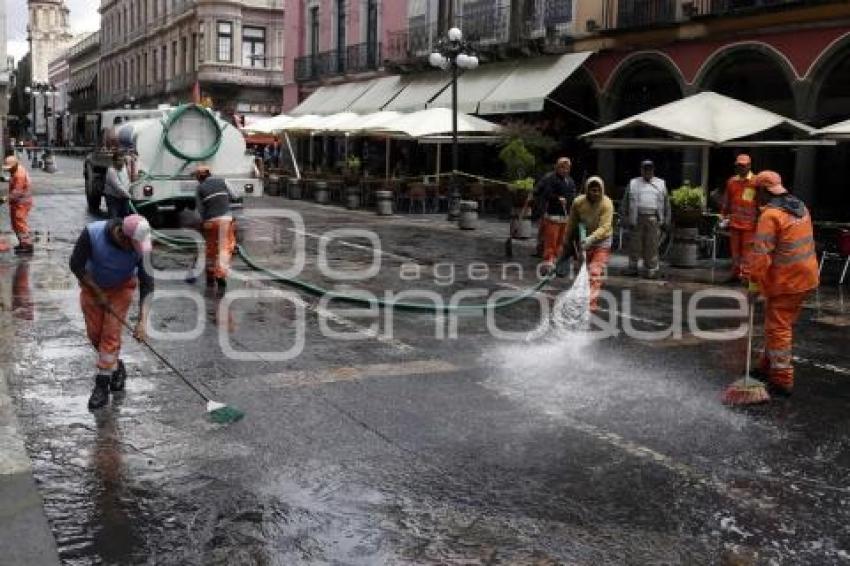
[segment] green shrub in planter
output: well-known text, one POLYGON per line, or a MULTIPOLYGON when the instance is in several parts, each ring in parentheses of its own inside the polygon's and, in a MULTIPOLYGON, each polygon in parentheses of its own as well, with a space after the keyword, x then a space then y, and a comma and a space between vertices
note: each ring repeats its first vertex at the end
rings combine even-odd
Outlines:
POLYGON ((705 191, 700 187, 692 187, 687 181, 684 185, 672 191, 670 195, 671 208, 674 224, 681 226, 694 226, 698 223, 706 204, 705 191))

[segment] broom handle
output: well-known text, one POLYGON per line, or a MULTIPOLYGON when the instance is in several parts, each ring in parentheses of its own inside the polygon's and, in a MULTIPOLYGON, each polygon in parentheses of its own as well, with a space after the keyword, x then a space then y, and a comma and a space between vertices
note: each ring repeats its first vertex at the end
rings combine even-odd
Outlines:
POLYGON ((748 332, 747 351, 746 364, 745 383, 749 383, 750 378, 752 351, 754 317, 754 311, 755 301, 749 299, 749 319, 748 332))
MULTIPOLYGON (((203 399, 208 402, 211 399, 203 393, 193 384, 173 365, 164 357, 151 345, 145 339, 136 339, 147 347, 150 352, 174 373, 192 390, 203 399)), ((134 329, 123 319, 114 312, 108 304, 104 304, 103 308, 120 322, 123 327, 133 333, 134 329)))

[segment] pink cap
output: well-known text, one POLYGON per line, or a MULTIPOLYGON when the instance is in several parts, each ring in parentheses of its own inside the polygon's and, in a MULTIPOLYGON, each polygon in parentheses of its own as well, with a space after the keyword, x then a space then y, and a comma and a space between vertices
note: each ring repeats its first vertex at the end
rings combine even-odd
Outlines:
POLYGON ((123 231, 124 235, 131 239, 134 249, 138 252, 143 254, 152 251, 151 229, 147 220, 142 215, 134 214, 124 218, 123 223, 123 231))

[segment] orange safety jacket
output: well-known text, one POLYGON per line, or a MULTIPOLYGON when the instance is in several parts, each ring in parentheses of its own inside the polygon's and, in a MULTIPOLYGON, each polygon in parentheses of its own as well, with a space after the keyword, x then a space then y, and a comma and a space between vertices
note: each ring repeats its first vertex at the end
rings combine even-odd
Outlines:
POLYGON ((30 177, 25 169, 19 164, 17 169, 10 179, 9 184, 9 200, 10 204, 27 204, 32 202, 31 185, 30 177))
POLYGON ((733 176, 727 182, 721 213, 724 218, 728 218, 730 228, 750 231, 755 230, 758 214, 758 210, 756 198, 756 189, 753 183, 754 175, 750 171, 746 177, 733 176))
POLYGON ((793 200, 790 204, 796 204, 796 211, 792 212, 776 199, 764 207, 759 217, 753 247, 748 259, 750 279, 760 286, 762 294, 768 297, 806 292, 819 286, 818 267, 811 218, 803 203, 793 197, 785 197, 793 200))

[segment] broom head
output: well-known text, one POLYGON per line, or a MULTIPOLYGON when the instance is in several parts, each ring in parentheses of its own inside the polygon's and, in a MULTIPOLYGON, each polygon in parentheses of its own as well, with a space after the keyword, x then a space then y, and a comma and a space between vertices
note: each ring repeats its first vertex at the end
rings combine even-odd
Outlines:
POLYGON ((211 421, 218 424, 228 424, 236 422, 240 420, 244 417, 244 412, 219 402, 210 400, 207 404, 207 413, 211 421))
POLYGON ((723 392, 722 399, 723 404, 734 406, 751 405, 765 403, 770 401, 770 397, 763 383, 752 378, 744 377, 734 382, 723 392))

